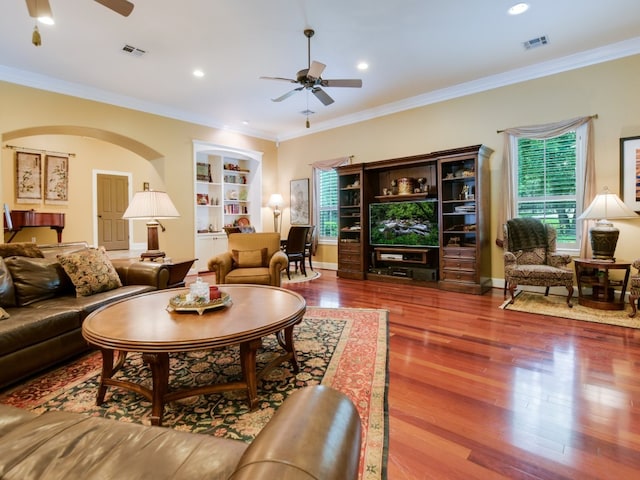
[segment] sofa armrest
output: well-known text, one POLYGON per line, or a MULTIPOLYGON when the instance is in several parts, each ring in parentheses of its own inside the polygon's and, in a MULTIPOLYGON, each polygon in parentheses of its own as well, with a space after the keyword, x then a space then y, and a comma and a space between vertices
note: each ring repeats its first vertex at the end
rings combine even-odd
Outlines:
POLYGON ((352 402, 342 393, 325 386, 313 386, 301 389, 295 392, 283 403, 269 422, 261 431, 243 454, 233 475, 229 480, 268 479, 298 479, 349 480, 357 478, 360 455, 361 437, 361 423, 356 409, 352 402))
POLYGON ((169 267, 161 263, 115 259, 112 262, 120 278, 123 285, 148 285, 160 289, 166 289, 168 284, 170 275, 169 267))
POLYGON ((232 256, 230 252, 224 252, 212 258, 208 262, 208 270, 215 272, 216 282, 218 284, 224 284, 226 276, 231 270, 233 261, 232 256))

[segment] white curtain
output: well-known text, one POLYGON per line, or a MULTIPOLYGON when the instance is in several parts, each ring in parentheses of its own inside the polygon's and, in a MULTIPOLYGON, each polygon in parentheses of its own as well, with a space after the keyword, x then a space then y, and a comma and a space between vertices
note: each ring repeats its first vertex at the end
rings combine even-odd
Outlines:
MULTIPOLYGON (((509 128, 504 130, 503 167, 503 189, 505 201, 500 203, 498 217, 496 243, 501 246, 503 238, 503 225, 509 219, 514 218, 517 214, 516 200, 517 194, 517 176, 514 171, 514 167, 517 160, 517 146, 519 138, 544 139, 556 137, 571 131, 576 131, 577 153, 577 171, 576 186, 577 204, 582 206, 582 210, 586 209, 595 196, 595 165, 593 141, 593 116, 586 116, 549 124, 509 128)), ((587 230, 587 222, 582 222, 582 230, 580 250, 580 257, 586 257, 588 253, 587 230)))
POLYGON ((319 208, 320 196, 319 187, 317 184, 317 170, 330 170, 337 167, 351 163, 353 156, 347 156, 326 160, 317 161, 311 164, 312 168, 312 217, 314 225, 319 225, 319 208))

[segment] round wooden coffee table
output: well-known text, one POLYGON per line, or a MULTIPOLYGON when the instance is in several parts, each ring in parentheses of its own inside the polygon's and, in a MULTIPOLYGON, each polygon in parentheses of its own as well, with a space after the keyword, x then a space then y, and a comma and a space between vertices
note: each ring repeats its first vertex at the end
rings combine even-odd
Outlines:
POLYGON ((224 308, 206 311, 201 315, 195 312, 178 312, 167 309, 171 298, 189 290, 183 289, 162 290, 122 300, 101 308, 90 314, 83 323, 82 334, 88 342, 101 350, 103 362, 100 383, 97 395, 97 405, 103 404, 107 386, 118 386, 141 394, 152 403, 151 424, 161 425, 165 403, 190 396, 240 389, 247 389, 249 405, 253 410, 257 405, 257 379, 282 361, 290 360, 296 373, 298 367, 293 341, 293 327, 301 321, 306 310, 306 303, 303 297, 292 291, 274 287, 255 285, 222 285, 219 289, 230 296, 232 304, 224 308), (175 353, 224 347, 239 344, 243 380, 235 382, 174 389, 169 389, 169 353, 175 353), (113 378, 114 374, 123 367, 127 352, 141 352, 143 360, 150 365, 153 387, 149 388, 131 381, 113 378), (275 333, 285 353, 272 361, 259 375, 256 370, 256 352, 262 343, 261 338, 275 333), (119 352, 114 364, 115 352, 119 352))

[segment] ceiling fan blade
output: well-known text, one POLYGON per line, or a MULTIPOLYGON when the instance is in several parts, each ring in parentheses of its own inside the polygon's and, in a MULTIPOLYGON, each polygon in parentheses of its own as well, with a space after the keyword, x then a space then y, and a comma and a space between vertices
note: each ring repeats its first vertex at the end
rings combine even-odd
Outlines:
POLYGON ((95 1, 121 15, 127 17, 130 15, 134 8, 134 4, 126 0, 95 0, 95 1))
POLYGON ((299 87, 297 88, 292 90, 277 98, 273 99, 270 99, 274 102, 280 102, 284 100, 292 95, 296 92, 301 90, 305 87, 299 87))
POLYGON ((308 70, 307 77, 311 78, 312 79, 317 79, 319 78, 326 67, 326 65, 319 62, 313 61, 310 66, 308 70))
POLYGON ((320 84, 325 87, 343 87, 362 88, 362 79, 323 79, 320 84))
POLYGON ((292 79, 280 77, 274 77, 264 76, 260 76, 259 79, 273 80, 286 81, 290 83, 297 83, 297 81, 292 79))
POLYGON ((331 104, 335 102, 334 101, 325 91, 318 87, 315 87, 310 91, 326 106, 331 104))
POLYGON ((52 18, 52 11, 48 0, 26 0, 28 10, 30 17, 36 18, 43 17, 48 17, 52 18))

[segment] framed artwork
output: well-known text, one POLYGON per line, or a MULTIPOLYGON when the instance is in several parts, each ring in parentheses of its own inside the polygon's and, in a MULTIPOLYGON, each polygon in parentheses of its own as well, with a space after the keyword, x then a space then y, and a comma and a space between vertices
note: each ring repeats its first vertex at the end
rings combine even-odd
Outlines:
POLYGON ((45 203, 50 204, 68 204, 68 167, 69 157, 46 155, 45 160, 45 203))
POLYGON ((16 203, 39 203, 42 199, 42 188, 41 155, 38 154, 16 151, 16 203))
POLYGON ((206 163, 197 162, 196 167, 196 180, 199 181, 212 183, 211 168, 210 164, 206 163))
POLYGON ((310 223, 309 178, 301 179, 291 180, 290 185, 290 225, 309 225, 310 223))
POLYGON ((634 137, 620 138, 620 189, 621 197, 625 204, 636 212, 640 212, 640 136, 634 137))

